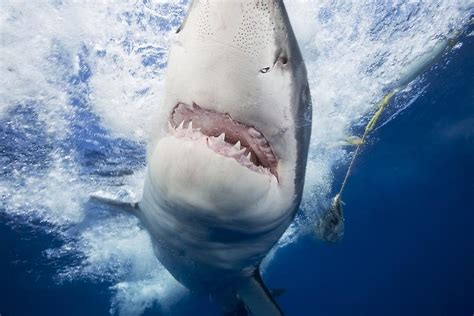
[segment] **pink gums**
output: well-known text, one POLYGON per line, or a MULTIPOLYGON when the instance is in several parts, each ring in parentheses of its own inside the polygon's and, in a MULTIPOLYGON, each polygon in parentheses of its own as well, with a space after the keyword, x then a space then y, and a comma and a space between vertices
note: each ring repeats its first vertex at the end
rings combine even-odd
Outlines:
POLYGON ((213 111, 204 109, 195 104, 191 106, 180 102, 174 109, 171 116, 172 127, 176 129, 177 127, 186 128, 192 123, 192 130, 196 129, 201 133, 214 139, 208 139, 208 145, 216 152, 235 159, 245 166, 256 171, 262 168, 268 169, 271 173, 277 177, 276 169, 278 162, 268 142, 262 134, 253 127, 244 124, 234 120, 227 114, 223 114, 213 111))

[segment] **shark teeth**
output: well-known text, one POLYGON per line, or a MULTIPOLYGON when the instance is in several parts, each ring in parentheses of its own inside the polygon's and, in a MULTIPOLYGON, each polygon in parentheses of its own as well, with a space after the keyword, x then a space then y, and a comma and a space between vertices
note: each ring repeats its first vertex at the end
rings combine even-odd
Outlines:
POLYGON ((242 165, 250 169, 268 174, 272 174, 278 178, 277 170, 278 160, 268 141, 262 133, 255 128, 234 120, 229 114, 204 109, 194 103, 190 105, 182 103, 178 103, 172 111, 170 120, 168 123, 168 133, 177 137, 189 139, 195 141, 203 141, 212 150, 224 156, 235 159, 242 165))
POLYGON ((241 145, 240 141, 241 140, 237 141, 237 143, 233 146, 236 150, 240 150, 241 149, 241 145))
POLYGON ((253 128, 251 126, 248 131, 250 135, 257 138, 262 137, 262 134, 253 128))
POLYGON ((236 151, 232 153, 231 154, 230 156, 234 158, 239 158, 244 155, 244 154, 246 150, 247 149, 242 149, 237 151, 236 151))
POLYGON ((268 146, 263 146, 265 147, 261 147, 261 149, 267 156, 269 155, 273 156, 273 154, 271 148, 268 146))
POLYGON ((220 134, 217 138, 216 138, 219 143, 224 143, 225 141, 225 133, 220 134))
POLYGON ((263 138, 258 138, 260 139, 256 139, 255 142, 261 147, 268 147, 268 142, 263 138))
MULTIPOLYGON (((217 136, 208 136, 202 133, 199 128, 194 128, 192 120, 188 121, 183 120, 174 128, 172 122, 168 122, 168 128, 170 133, 175 136, 192 140, 197 140, 204 139, 208 147, 214 151, 224 156, 234 159, 247 168, 260 173, 271 175, 271 170, 255 164, 255 162, 258 158, 257 156, 249 146, 243 146, 240 140, 239 140, 234 144, 226 142, 226 134, 222 133, 217 136)), ((260 149, 270 163, 276 163, 276 160, 273 155, 272 151, 267 142, 264 138, 258 138, 256 144, 258 144, 260 149)), ((254 129, 253 135, 262 135, 254 129)))
POLYGON ((239 157, 245 154, 245 148, 238 150, 234 148, 229 148, 225 151, 227 152, 229 156, 235 157, 239 157))

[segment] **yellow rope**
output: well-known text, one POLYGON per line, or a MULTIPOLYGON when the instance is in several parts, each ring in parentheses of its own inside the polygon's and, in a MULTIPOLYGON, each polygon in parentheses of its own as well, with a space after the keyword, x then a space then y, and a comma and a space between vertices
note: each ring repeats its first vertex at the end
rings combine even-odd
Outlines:
MULTIPOLYGON (((378 104, 376 111, 366 126, 362 137, 351 142, 357 146, 350 163, 339 191, 332 200, 331 208, 322 214, 321 218, 316 222, 316 234, 322 239, 329 242, 336 242, 342 239, 344 231, 344 217, 343 217, 341 196, 349 178, 352 172, 353 165, 363 146, 369 133, 373 130, 379 119, 382 113, 395 95, 400 91, 406 88, 408 84, 421 74, 430 68, 443 53, 449 48, 453 47, 458 41, 461 31, 458 31, 450 38, 441 41, 433 47, 432 51, 426 53, 406 66, 407 72, 406 76, 402 77, 395 88, 383 97, 378 104)), ((474 18, 472 18, 469 23, 474 24, 474 18)))
POLYGON ((319 238, 329 242, 336 242, 342 239, 344 231, 344 217, 343 217, 341 196, 352 170, 355 161, 369 133, 373 130, 383 111, 390 102, 394 95, 400 90, 395 89, 383 97, 383 98, 379 103, 376 111, 366 126, 362 138, 356 143, 357 147, 351 160, 345 176, 339 191, 333 199, 331 204, 331 208, 325 213, 322 216, 316 223, 316 234, 319 238))
POLYGON ((358 143, 356 149, 352 158, 338 194, 336 195, 336 199, 340 199, 340 197, 346 185, 348 179, 352 171, 353 164, 359 153, 362 147, 365 143, 365 141, 369 133, 373 130, 383 111, 390 102, 394 95, 400 90, 394 89, 383 97, 379 103, 378 108, 366 126, 364 133, 361 139, 360 143, 358 143))

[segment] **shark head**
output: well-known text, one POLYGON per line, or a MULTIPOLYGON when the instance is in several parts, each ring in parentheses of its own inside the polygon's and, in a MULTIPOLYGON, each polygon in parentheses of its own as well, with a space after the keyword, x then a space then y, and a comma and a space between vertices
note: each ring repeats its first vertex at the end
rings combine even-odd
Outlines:
MULTIPOLYGON (((311 103, 305 66, 283 4, 280 0, 201 0, 192 2, 185 20, 174 36, 168 58, 165 96, 155 123, 156 134, 149 148, 148 161, 148 173, 141 205, 148 228, 152 235, 191 261, 226 270, 251 271, 281 236, 293 218, 301 199, 311 127, 311 103)), ((178 265, 187 260, 175 259, 172 265, 178 265)))

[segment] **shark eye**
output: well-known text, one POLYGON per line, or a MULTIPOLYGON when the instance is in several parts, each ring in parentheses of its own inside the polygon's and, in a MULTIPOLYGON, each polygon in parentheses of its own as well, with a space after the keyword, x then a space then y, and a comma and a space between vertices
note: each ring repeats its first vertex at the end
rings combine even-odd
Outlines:
POLYGON ((270 67, 266 67, 259 70, 261 71, 259 72, 263 73, 267 73, 270 69, 270 67))
POLYGON ((280 56, 278 60, 282 63, 280 64, 286 65, 288 63, 288 59, 287 56, 283 55, 281 56, 280 56))

